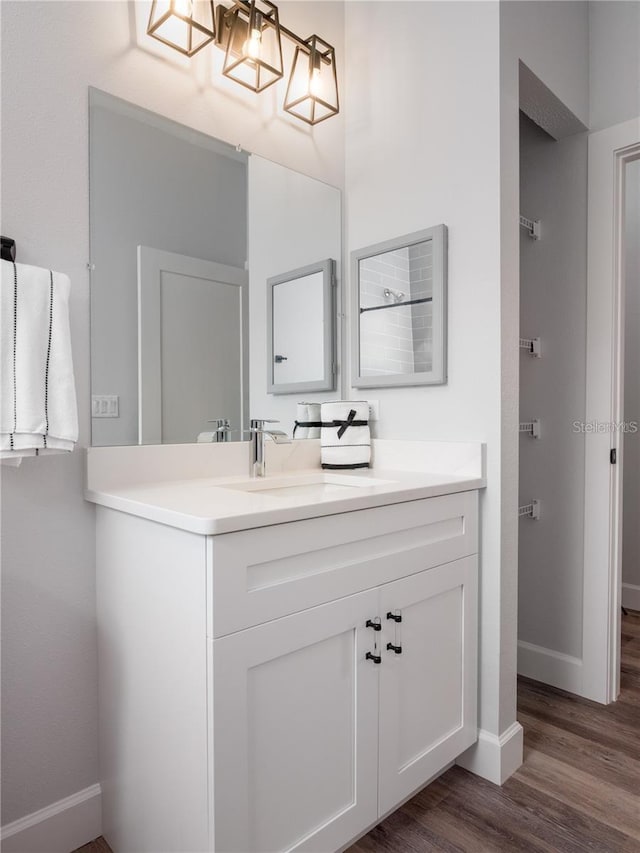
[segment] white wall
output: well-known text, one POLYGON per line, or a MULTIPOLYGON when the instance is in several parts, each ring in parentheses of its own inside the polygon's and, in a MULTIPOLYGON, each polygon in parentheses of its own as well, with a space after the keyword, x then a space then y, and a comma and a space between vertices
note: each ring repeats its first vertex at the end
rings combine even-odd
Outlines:
POLYGON ((377 3, 360 2, 347 5, 345 36, 349 46, 346 100, 346 185, 348 248, 353 250, 445 222, 449 229, 449 380, 445 386, 371 390, 368 396, 381 400, 377 436, 399 438, 485 441, 488 447, 488 487, 482 501, 480 727, 496 736, 515 721, 515 585, 505 588, 500 553, 501 522, 500 419, 500 82, 499 5, 491 2, 377 3))
POLYGON ((590 130, 596 131, 622 122, 640 115, 640 2, 636 0, 595 0, 589 3, 590 57, 589 79, 590 83, 590 130))
MULTIPOLYGON (((520 505, 528 504, 533 497, 541 501, 541 518, 537 523, 523 519, 519 525, 519 598, 518 639, 542 648, 535 659, 538 666, 544 649, 581 659, 584 513, 584 469, 585 435, 572 426, 585 418, 587 140, 586 132, 556 141, 522 115, 520 143, 520 201, 523 214, 542 221, 542 240, 532 240, 523 228, 520 235, 520 329, 523 337, 542 337, 543 357, 537 360, 524 353, 520 355, 520 420, 541 419, 542 438, 536 441, 524 434, 520 439, 520 505)), ((532 649, 519 658, 519 671, 534 678, 544 676, 544 670, 530 669, 532 649)))
POLYGON ((513 0, 501 3, 501 28, 502 60, 504 72, 512 74, 514 61, 521 60, 586 127, 589 122, 589 54, 588 50, 589 30, 589 3, 578 0, 513 0))
MULTIPOLYGON (((9 2, 2 2, 2 195, 3 232, 17 239, 19 260, 68 272, 72 280, 71 323, 81 428, 80 447, 89 440, 88 167, 88 85, 92 85, 159 113, 339 186, 343 184, 343 115, 331 119, 313 131, 274 111, 276 92, 261 98, 211 79, 210 58, 221 64, 219 51, 204 52, 187 71, 136 46, 128 2, 9 2)), ((98 780, 93 508, 82 500, 83 456, 79 449, 73 455, 26 460, 18 470, 3 470, 3 633, 2 650, 3 824, 91 785, 98 780)), ((282 3, 281 20, 295 30, 322 33, 344 57, 341 3, 282 3)))
MULTIPOLYGON (((626 303, 625 332, 625 421, 640 423, 640 195, 640 160, 636 160, 626 169, 625 252, 626 303)), ((640 431, 624 435, 623 559, 623 605, 640 610, 640 504, 640 431)))
MULTIPOLYGON (((292 434, 296 413, 296 404, 301 401, 317 402, 340 398, 340 376, 336 381, 336 391, 280 395, 267 394, 267 299, 270 292, 266 282, 269 278, 330 258, 336 261, 339 297, 342 286, 342 239, 341 194, 337 188, 302 174, 296 173, 261 157, 251 157, 249 161, 249 202, 248 225, 250 309, 250 411, 253 418, 268 417, 280 420, 282 429, 292 434)), ((336 303, 336 335, 339 335, 338 313, 341 307, 336 303)))

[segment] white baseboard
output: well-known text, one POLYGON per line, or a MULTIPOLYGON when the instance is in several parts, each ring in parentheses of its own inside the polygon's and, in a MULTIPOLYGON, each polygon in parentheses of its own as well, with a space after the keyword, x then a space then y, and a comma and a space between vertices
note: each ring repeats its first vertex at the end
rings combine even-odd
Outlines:
POLYGON ((101 786, 96 784, 4 826, 0 830, 0 837, 2 853, 69 853, 101 835, 101 786))
POLYGON ((523 761, 523 729, 519 722, 515 722, 499 736, 481 729, 476 743, 458 757, 456 763, 468 770, 498 785, 502 785, 521 765, 523 761))
POLYGON ((640 586, 624 583, 622 585, 622 605, 623 607, 631 610, 640 611, 640 586))
POLYGON ((518 641, 518 674, 578 695, 582 695, 583 687, 583 677, 582 660, 559 652, 522 641, 518 641))

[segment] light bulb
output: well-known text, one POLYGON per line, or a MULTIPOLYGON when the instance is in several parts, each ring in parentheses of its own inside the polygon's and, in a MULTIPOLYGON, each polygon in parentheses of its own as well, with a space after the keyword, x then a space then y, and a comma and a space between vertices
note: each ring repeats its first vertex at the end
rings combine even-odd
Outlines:
POLYGON ((261 31, 254 29, 251 32, 250 38, 246 40, 243 46, 243 51, 244 55, 252 59, 257 59, 260 57, 261 47, 261 31))
POLYGON ((319 66, 312 69, 310 76, 309 87, 309 93, 314 96, 318 97, 321 93, 322 86, 321 73, 320 67, 319 66))
POLYGON ((244 43, 243 48, 243 52, 245 56, 251 59, 256 60, 260 58, 261 51, 262 29, 262 25, 263 17, 261 12, 254 7, 251 14, 248 24, 249 37, 244 43))
POLYGON ((173 0, 173 12, 178 15, 186 17, 191 17, 192 15, 193 7, 192 0, 173 0))

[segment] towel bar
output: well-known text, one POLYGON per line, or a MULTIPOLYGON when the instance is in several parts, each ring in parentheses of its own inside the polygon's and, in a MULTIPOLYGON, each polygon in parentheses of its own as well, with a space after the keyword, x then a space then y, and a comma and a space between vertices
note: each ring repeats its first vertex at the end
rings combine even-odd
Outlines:
POLYGON ((14 239, 6 236, 0 236, 1 252, 1 259, 11 262, 15 262, 16 254, 16 244, 14 239))

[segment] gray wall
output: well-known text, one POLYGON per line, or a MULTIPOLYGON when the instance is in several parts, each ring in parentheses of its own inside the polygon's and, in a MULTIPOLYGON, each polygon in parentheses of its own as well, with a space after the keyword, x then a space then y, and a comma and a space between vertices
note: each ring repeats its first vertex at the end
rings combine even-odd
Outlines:
MULTIPOLYGON (((640 159, 627 166, 626 182, 625 259, 626 291, 625 344, 625 421, 640 423, 640 159)), ((640 610, 640 432, 626 434, 624 438, 623 558, 623 604, 640 610)))
POLYGON ((579 658, 582 652, 582 587, 584 483, 584 434, 574 433, 573 422, 585 417, 587 141, 586 132, 557 142, 521 114, 520 158, 521 210, 525 216, 542 221, 542 239, 534 241, 521 229, 520 334, 524 338, 541 337, 544 351, 541 360, 520 354, 520 421, 541 420, 542 438, 537 441, 525 435, 520 438, 520 505, 528 504, 533 497, 541 500, 542 515, 539 522, 521 519, 519 529, 519 640, 579 658))
POLYGON ((91 276, 91 337, 92 393, 120 396, 120 416, 116 419, 92 418, 92 445, 138 444, 138 334, 137 245, 141 245, 242 268, 247 258, 247 157, 207 136, 130 106, 121 101, 93 92, 91 110, 90 155, 90 197, 91 261, 96 266, 91 276))
POLYGON ((589 80, 590 88, 590 130, 595 131, 637 117, 640 113, 640 2, 636 0, 597 0, 589 3, 590 55, 589 80))

